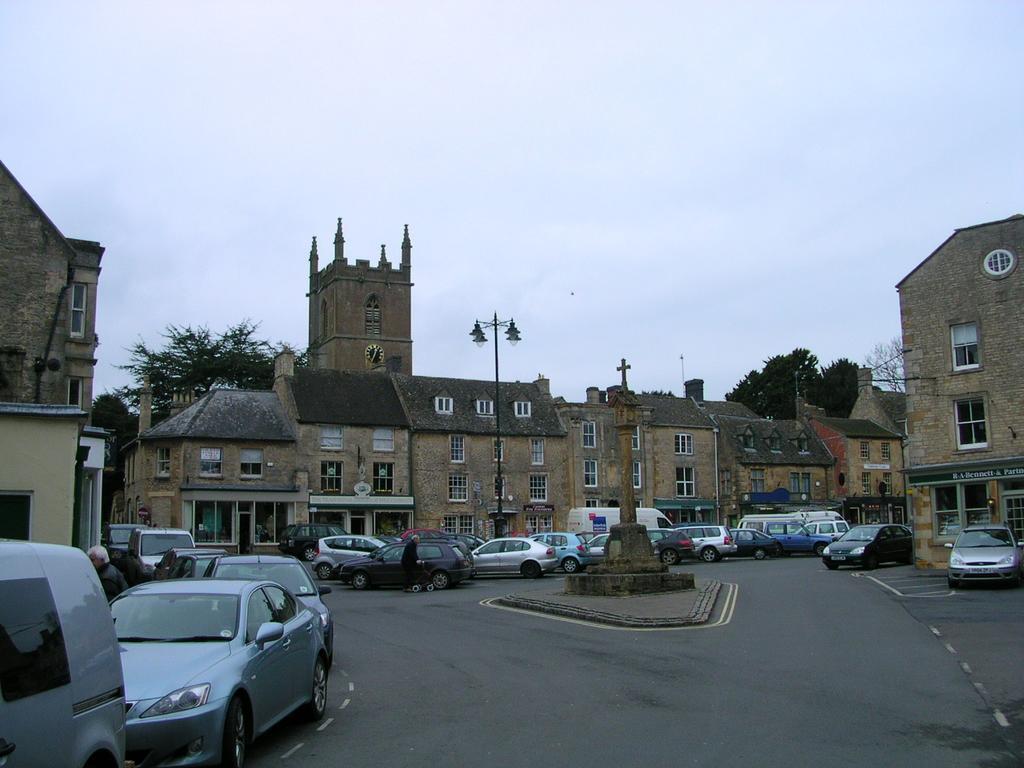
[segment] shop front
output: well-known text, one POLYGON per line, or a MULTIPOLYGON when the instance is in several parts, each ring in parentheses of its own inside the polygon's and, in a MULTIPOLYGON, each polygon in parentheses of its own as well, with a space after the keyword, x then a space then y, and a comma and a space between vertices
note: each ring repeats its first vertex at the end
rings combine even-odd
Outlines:
POLYGON ((194 488, 182 492, 182 526, 190 531, 197 546, 217 547, 240 553, 276 553, 281 533, 287 525, 295 522, 296 505, 304 501, 298 488, 248 489, 243 490, 194 488))
POLYGON ((335 524, 354 535, 397 535, 409 528, 415 527, 415 502, 413 496, 339 495, 325 495, 309 494, 309 522, 335 524))
POLYGON ((905 525, 909 524, 906 511, 906 504, 903 498, 891 496, 880 497, 850 497, 843 500, 842 516, 852 525, 890 523, 905 525))
POLYGON ((719 523, 715 500, 711 499, 691 498, 656 498, 654 500, 654 507, 665 515, 673 524, 699 522, 716 524, 719 523))
POLYGON ((953 542, 962 529, 970 525, 993 523, 1007 524, 1019 540, 1024 534, 1024 456, 1009 459, 917 466, 905 470, 911 500, 915 534, 915 556, 919 567, 946 568, 949 554, 944 544, 953 542))

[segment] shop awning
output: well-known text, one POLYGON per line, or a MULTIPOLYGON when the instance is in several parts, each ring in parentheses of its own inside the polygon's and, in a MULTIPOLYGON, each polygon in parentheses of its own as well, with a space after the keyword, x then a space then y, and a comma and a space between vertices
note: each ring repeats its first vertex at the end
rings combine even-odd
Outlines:
POLYGON ((311 510, 377 509, 388 510, 412 510, 415 506, 414 496, 387 496, 379 495, 361 496, 329 495, 311 495, 308 497, 311 510))
POLYGON ((903 470, 909 485, 945 484, 963 482, 1012 479, 1024 480, 1024 457, 1012 457, 1003 459, 992 459, 969 462, 961 462, 925 465, 907 468, 903 470))

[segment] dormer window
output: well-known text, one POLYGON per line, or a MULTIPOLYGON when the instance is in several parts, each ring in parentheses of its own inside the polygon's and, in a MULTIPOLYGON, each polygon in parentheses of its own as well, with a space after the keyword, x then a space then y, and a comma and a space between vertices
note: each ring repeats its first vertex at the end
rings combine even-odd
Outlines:
POLYGON ((436 413, 441 414, 449 415, 453 413, 453 398, 446 396, 436 396, 434 403, 436 413))
POLYGON ((804 434, 800 434, 796 439, 797 446, 800 453, 808 453, 809 449, 809 444, 807 436, 804 434))
POLYGON ((515 414, 517 417, 526 418, 531 416, 531 402, 527 401, 517 401, 514 403, 515 409, 515 414))
POLYGON ((754 436, 753 431, 748 428, 740 436, 742 447, 747 450, 754 450, 754 436))
POLYGON ((494 416, 494 404, 492 400, 486 399, 476 399, 476 414, 483 416, 494 416))
POLYGON ((770 450, 773 452, 782 452, 782 439, 780 434, 776 432, 773 432, 768 439, 770 450))

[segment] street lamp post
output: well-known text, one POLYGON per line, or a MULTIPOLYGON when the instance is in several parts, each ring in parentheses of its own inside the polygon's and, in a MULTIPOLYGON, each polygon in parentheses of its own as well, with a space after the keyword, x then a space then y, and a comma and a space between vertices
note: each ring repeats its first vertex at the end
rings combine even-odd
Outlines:
POLYGON ((496 523, 504 523, 502 466, 503 454, 501 443, 501 432, 499 382, 498 329, 505 328, 506 339, 514 346, 521 339, 513 318, 508 321, 500 321, 495 313, 491 321, 482 321, 476 320, 470 335, 479 348, 488 341, 482 327, 491 328, 494 332, 494 347, 495 389, 494 402, 496 425, 495 449, 496 463, 495 495, 497 496, 497 510, 496 523))

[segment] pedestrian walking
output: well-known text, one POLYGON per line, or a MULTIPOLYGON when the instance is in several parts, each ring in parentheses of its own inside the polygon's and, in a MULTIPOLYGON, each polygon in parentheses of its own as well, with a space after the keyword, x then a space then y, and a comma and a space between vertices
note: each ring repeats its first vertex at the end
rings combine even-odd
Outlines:
POLYGON ((418 550, 419 534, 413 534, 409 538, 404 547, 401 562, 404 573, 404 591, 411 592, 416 579, 418 567, 423 563, 418 557, 418 550))
POLYGON ((87 553, 98 575, 108 602, 129 587, 122 573, 110 562, 108 553, 105 547, 97 545, 89 549, 87 553))

